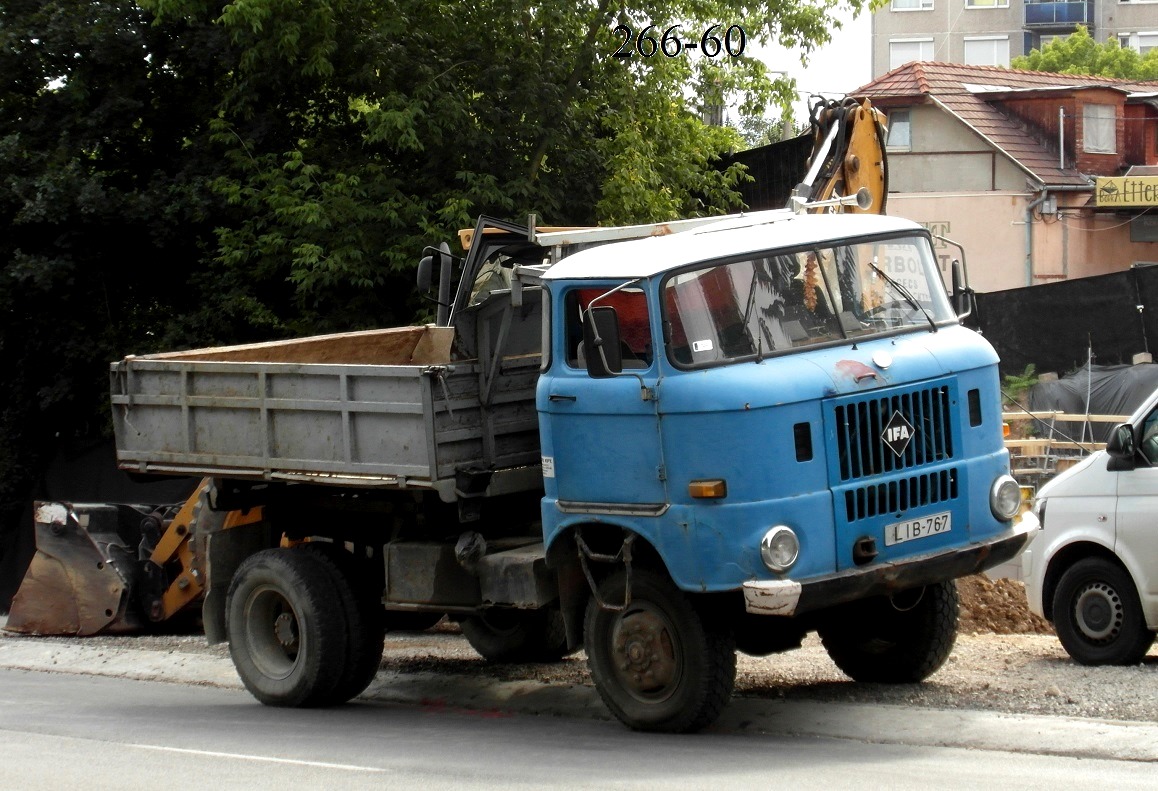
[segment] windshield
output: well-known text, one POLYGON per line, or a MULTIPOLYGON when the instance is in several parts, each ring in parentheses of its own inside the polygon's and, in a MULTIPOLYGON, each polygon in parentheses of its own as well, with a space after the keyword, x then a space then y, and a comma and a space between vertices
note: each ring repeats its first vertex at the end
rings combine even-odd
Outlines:
POLYGON ((783 353, 804 347, 918 328, 934 330, 939 323, 955 320, 927 239, 921 235, 762 254, 752 258, 680 272, 666 279, 663 289, 669 355, 676 364, 696 366, 783 353))

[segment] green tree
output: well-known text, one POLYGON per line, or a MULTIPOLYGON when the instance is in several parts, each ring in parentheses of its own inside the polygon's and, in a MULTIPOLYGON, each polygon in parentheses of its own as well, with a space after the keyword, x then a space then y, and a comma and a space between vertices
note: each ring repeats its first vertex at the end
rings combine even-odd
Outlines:
POLYGON ((1041 49, 1034 49, 1027 55, 1014 58, 1011 62, 1012 68, 1017 69, 1080 75, 1094 75, 1115 78, 1137 80, 1158 80, 1158 50, 1153 50, 1143 56, 1133 49, 1121 47, 1116 39, 1111 39, 1103 44, 1095 41, 1085 26, 1079 26, 1076 32, 1067 37, 1055 39, 1041 49))
POLYGON ((714 163, 739 143, 735 131, 702 123, 702 105, 729 102, 752 116, 795 97, 749 54, 757 41, 775 40, 806 53, 828 39, 837 5, 860 9, 866 0, 675 0, 632 3, 597 0, 547 4, 513 0, 458 2, 355 0, 7 0, 0 5, 0 355, 5 381, 0 406, 0 553, 9 552, 13 521, 61 440, 107 433, 107 361, 158 350, 410 322, 422 307, 412 296, 412 269, 423 246, 450 238, 482 212, 515 218, 533 211, 549 223, 639 222, 737 209, 739 168, 721 174, 714 163), (672 35, 701 45, 735 26, 747 35, 744 57, 682 49, 640 55, 638 34, 661 38, 676 23, 672 35), (632 58, 615 58, 620 23, 632 30, 632 58))

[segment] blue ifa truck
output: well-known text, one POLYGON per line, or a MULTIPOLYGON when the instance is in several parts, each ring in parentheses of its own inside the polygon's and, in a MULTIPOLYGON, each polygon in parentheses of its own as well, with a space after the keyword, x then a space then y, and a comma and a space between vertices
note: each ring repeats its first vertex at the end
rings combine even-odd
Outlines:
MULTIPOLYGON (((1029 535, 1015 520, 1021 497, 1003 448, 997 358, 988 342, 960 322, 970 296, 956 264, 947 289, 927 230, 909 221, 870 214, 802 214, 784 211, 629 228, 551 231, 485 218, 463 235, 464 258, 431 247, 418 276, 438 304, 435 324, 126 358, 110 366, 119 467, 144 475, 204 475, 205 483, 179 513, 152 513, 172 560, 153 565, 178 572, 143 599, 147 574, 99 610, 112 622, 143 602, 146 618, 157 620, 184 602, 199 603, 208 640, 227 641, 241 679, 258 700, 274 706, 334 706, 362 693, 380 667, 384 632, 453 620, 480 655, 494 662, 552 661, 584 649, 595 685, 612 714, 635 730, 692 731, 713 723, 733 692, 737 651, 760 656, 791 649, 815 631, 835 663, 856 681, 914 682, 936 672, 952 650, 957 618, 956 578, 1005 562, 1022 551, 1029 535)), ((58 503, 37 510, 45 536, 108 535, 141 513, 58 503)), ((133 574, 102 542, 108 573, 133 574)))

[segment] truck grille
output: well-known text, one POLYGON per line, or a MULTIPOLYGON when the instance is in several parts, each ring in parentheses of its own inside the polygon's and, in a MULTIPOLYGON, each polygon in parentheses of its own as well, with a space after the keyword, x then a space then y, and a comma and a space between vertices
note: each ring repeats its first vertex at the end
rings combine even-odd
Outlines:
POLYGON ((955 401, 955 384, 948 379, 920 387, 834 399, 829 414, 836 442, 834 459, 829 462, 834 487, 843 499, 847 524, 957 499, 959 491, 959 469, 950 465, 954 452, 953 405, 955 401), (885 442, 889 426, 907 426, 908 442, 885 442), (937 469, 920 469, 934 465, 937 469))
POLYGON ((949 385, 939 385, 875 398, 865 398, 839 403, 835 406, 835 423, 840 482, 847 482, 882 474, 886 474, 940 462, 953 457, 949 385), (898 412, 913 429, 911 440, 899 455, 882 440, 886 427, 898 412))
POLYGON ((939 503, 954 499, 958 496, 958 475, 955 467, 929 473, 856 488, 845 492, 847 520, 851 522, 890 513, 897 513, 921 506, 939 503))

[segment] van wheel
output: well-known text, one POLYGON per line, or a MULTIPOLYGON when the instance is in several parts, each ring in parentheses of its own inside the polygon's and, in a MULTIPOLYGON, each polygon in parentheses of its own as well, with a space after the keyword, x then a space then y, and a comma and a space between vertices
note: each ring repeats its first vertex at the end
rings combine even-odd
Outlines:
POLYGON ((849 677, 859 682, 910 683, 924 680, 940 668, 950 654, 956 639, 959 602, 955 581, 948 581, 901 592, 892 596, 878 596, 845 605, 832 614, 818 630, 823 644, 832 661, 849 677))
POLYGON ((520 610, 495 608, 478 615, 466 617, 460 623, 461 631, 475 651, 490 662, 503 663, 555 662, 568 654, 566 636, 561 612, 556 607, 537 610, 520 610))
POLYGON ((1058 638, 1069 655, 1083 665, 1128 665, 1140 662, 1154 642, 1156 633, 1146 628, 1137 591, 1131 576, 1117 564, 1102 558, 1085 558, 1072 565, 1061 577, 1054 594, 1052 614, 1058 638))
POLYGON ((344 673, 347 655, 347 626, 338 591, 325 566, 314 553, 285 549, 268 549, 248 557, 236 571, 229 589, 226 606, 226 630, 232 659, 245 687, 262 703, 273 706, 300 707, 328 705, 344 673))
MULTIPOLYGON (((638 731, 692 732, 714 723, 732 695, 736 670, 735 642, 731 631, 709 627, 686 595, 672 584, 665 575, 638 568, 632 573, 629 605, 622 612, 602 609, 593 597, 588 605, 584 625, 584 640, 593 681, 606 706, 621 722, 638 731)), ((606 602, 623 602, 626 574, 618 571, 599 586, 600 597, 606 602)))

